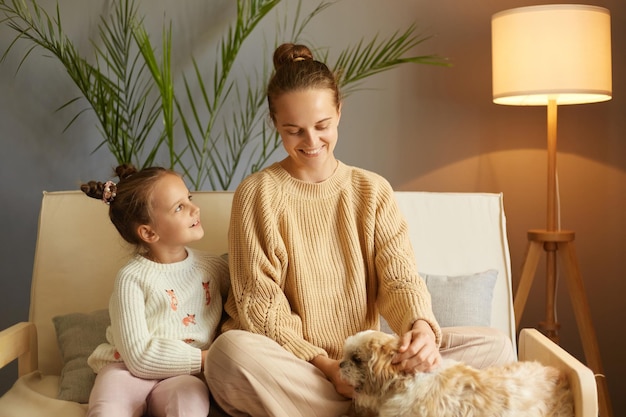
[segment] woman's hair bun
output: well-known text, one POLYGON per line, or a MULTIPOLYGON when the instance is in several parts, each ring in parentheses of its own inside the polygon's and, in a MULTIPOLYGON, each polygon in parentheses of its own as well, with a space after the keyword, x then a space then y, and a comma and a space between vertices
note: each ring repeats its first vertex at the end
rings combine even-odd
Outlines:
POLYGON ((273 59, 274 68, 277 69, 286 64, 307 60, 314 60, 313 55, 307 46, 299 44, 286 43, 279 46, 274 52, 273 59))

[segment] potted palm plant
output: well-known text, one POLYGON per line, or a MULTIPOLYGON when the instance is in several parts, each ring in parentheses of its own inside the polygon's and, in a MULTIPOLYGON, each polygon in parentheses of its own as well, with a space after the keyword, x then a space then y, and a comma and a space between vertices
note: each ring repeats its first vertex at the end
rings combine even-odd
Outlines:
MULTIPOLYGON (((192 73, 183 75, 182 87, 177 88, 172 70, 172 22, 165 19, 159 43, 154 43, 145 25, 136 0, 115 0, 111 14, 101 16, 92 56, 83 56, 64 30, 59 4, 53 14, 40 6, 36 0, 0 0, 0 22, 14 30, 15 36, 0 60, 4 60, 15 44, 24 41, 31 44, 19 65, 24 64, 29 54, 40 48, 58 59, 80 92, 77 97, 59 107, 66 108, 80 100, 88 104, 70 119, 68 127, 85 111, 94 112, 103 139, 99 147, 106 146, 119 164, 131 163, 141 168, 158 163, 183 172, 194 189, 229 189, 240 177, 263 167, 280 145, 279 136, 264 122, 264 83, 271 69, 268 61, 241 77, 234 74, 234 66, 245 42, 259 30, 258 24, 281 4, 283 0, 237 0, 237 16, 219 40, 211 73, 207 75, 192 56, 192 73)), ((416 35, 416 26, 412 25, 385 38, 374 35, 342 50, 332 66, 340 76, 339 80, 345 94, 355 92, 366 78, 406 63, 447 65, 445 60, 434 55, 405 56, 417 45, 425 41, 428 37, 416 35)), ((303 30, 312 20, 335 3, 322 0, 311 12, 302 13, 302 2, 298 0, 294 20, 277 19, 276 37, 298 43, 303 30)), ((328 50, 319 50, 317 54, 327 58, 328 50)))

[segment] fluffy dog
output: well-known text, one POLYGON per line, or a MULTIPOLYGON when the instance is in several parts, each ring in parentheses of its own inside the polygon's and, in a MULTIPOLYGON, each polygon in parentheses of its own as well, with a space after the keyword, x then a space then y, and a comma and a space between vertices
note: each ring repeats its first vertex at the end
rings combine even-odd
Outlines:
POLYGON ((344 346, 344 357, 340 364, 342 378, 355 387, 353 412, 358 416, 403 417, 477 417, 486 416, 511 417, 515 416, 536 417, 570 417, 574 416, 572 396, 567 379, 557 368, 545 366, 537 362, 517 362, 501 367, 492 367, 480 370, 454 360, 445 360, 436 370, 426 373, 408 373, 399 370, 397 365, 391 363, 399 345, 399 337, 376 331, 364 331, 348 338, 344 346))

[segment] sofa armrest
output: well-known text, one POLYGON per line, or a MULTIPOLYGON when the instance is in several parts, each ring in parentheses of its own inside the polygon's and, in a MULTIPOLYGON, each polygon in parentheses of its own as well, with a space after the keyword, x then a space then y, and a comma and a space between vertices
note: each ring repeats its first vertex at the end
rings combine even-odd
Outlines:
POLYGON ((1 331, 0 332, 0 369, 17 358, 18 362, 18 375, 22 376, 34 371, 38 368, 38 350, 36 326, 30 322, 21 322, 1 331))
POLYGON ((536 360, 546 365, 550 365, 565 371, 570 383, 574 399, 575 417, 598 417, 598 406, 597 387, 594 374, 591 370, 559 346, 536 329, 525 328, 520 331, 518 351, 519 353, 519 360, 524 361, 536 360))

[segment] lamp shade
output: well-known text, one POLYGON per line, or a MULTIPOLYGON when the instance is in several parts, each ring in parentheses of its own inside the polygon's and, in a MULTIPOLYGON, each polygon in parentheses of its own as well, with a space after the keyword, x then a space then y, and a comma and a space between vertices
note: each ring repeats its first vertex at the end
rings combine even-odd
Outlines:
POLYGON ((598 102, 610 100, 612 94, 610 16, 609 10, 601 7, 576 4, 561 4, 524 7, 502 11, 492 16, 492 64, 493 100, 496 104, 513 105, 547 105, 549 100, 555 100, 558 105, 598 102))

